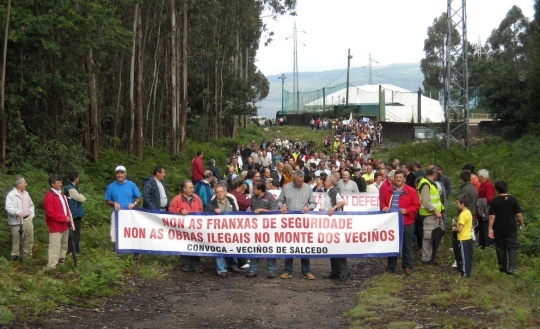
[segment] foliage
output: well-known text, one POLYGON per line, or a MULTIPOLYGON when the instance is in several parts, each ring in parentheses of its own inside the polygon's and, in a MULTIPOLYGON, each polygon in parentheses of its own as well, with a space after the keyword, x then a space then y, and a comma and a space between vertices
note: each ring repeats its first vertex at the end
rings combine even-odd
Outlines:
MULTIPOLYGON (((441 90, 444 86, 444 79, 446 75, 446 69, 444 60, 446 56, 445 54, 447 50, 447 17, 446 13, 442 13, 438 18, 434 19, 433 24, 428 29, 428 36, 424 43, 424 50, 426 57, 422 59, 420 64, 424 77, 423 85, 425 90, 441 90)), ((460 36, 457 30, 452 30, 452 47, 454 47, 460 43, 460 36)))

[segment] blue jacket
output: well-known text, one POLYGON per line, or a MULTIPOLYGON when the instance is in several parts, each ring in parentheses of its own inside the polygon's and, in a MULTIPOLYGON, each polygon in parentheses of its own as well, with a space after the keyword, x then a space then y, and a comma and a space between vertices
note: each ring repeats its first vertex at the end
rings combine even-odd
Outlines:
POLYGON ((79 188, 79 187, 75 185, 70 181, 68 180, 65 187, 64 192, 65 195, 68 201, 68 204, 73 218, 80 218, 85 216, 86 214, 83 204, 70 197, 69 191, 70 189, 74 189, 78 192, 80 193, 79 188))

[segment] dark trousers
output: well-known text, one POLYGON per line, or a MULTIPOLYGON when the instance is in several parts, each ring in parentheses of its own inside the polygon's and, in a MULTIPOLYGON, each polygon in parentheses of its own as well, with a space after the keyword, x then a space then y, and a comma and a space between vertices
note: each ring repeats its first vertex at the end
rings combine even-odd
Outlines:
POLYGON ((457 232, 453 237, 452 241, 454 253, 457 265, 457 268, 460 274, 465 277, 470 277, 472 269, 473 255, 474 244, 472 239, 466 240, 457 240, 457 232))
POLYGON ((422 248, 422 243, 424 234, 423 231, 423 217, 417 214, 415 220, 415 233, 417 242, 417 246, 420 251, 422 248))
POLYGON ((498 261, 499 271, 508 273, 512 273, 516 271, 517 267, 517 254, 518 240, 517 233, 506 234, 494 232, 495 236, 494 242, 498 261))
POLYGON ((69 253, 73 252, 73 245, 75 245, 75 253, 78 254, 80 253, 79 244, 81 232, 82 224, 82 218, 83 217, 73 218, 75 229, 69 236, 68 243, 68 249, 67 253, 69 254, 69 253), (72 238, 73 235, 73 240, 72 238))
POLYGON ((483 248, 493 245, 493 239, 489 238, 488 231, 489 221, 487 220, 479 219, 478 225, 479 241, 479 245, 483 248))
POLYGON ((193 269, 197 266, 200 266, 200 257, 198 256, 181 256, 181 262, 183 267, 188 267, 193 269))
POLYGON ((347 263, 347 259, 345 258, 332 258, 330 259, 331 267, 331 272, 330 276, 332 276, 338 278, 343 279, 347 278, 350 274, 347 263))
MULTIPOLYGON (((416 228, 414 223, 409 225, 405 225, 404 228, 403 238, 402 245, 402 268, 405 269, 407 268, 412 269, 413 267, 412 239, 413 234, 416 228)), ((395 270, 397 263, 397 256, 389 256, 387 262, 387 269, 391 270, 395 270)))

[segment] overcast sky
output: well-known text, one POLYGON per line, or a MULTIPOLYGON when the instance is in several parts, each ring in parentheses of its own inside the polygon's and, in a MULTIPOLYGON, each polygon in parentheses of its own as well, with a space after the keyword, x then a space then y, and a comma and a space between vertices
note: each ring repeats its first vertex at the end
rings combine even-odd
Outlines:
MULTIPOLYGON (((280 74, 293 71, 293 28, 296 21, 298 33, 298 68, 299 72, 328 70, 347 68, 347 52, 350 47, 352 57, 351 67, 361 67, 369 64, 369 54, 380 65, 419 62, 424 57, 423 44, 427 34, 427 29, 433 24, 433 20, 446 11, 447 0, 297 0, 297 17, 288 16, 278 17, 276 21, 269 18, 263 18, 269 29, 275 33, 271 44, 265 47, 263 34, 257 58, 257 65, 264 75, 280 74)), ((513 5, 517 5, 530 20, 534 16, 534 0, 468 0, 467 5, 467 26, 469 42, 476 44, 479 39, 484 43, 493 29, 496 29, 513 5)), ((454 0, 455 4, 462 1, 454 0)))

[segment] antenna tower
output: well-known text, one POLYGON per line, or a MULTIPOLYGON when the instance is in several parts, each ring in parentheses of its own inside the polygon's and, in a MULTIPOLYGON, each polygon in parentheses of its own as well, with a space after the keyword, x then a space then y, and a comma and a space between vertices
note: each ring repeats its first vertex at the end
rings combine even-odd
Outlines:
POLYGON ((298 46, 298 40, 297 36, 298 32, 302 32, 305 33, 305 31, 297 31, 296 22, 294 24, 293 35, 286 38, 286 40, 293 38, 294 45, 293 58, 293 107, 297 114, 299 111, 300 102, 299 97, 299 92, 298 71, 298 52, 297 54, 298 46))
POLYGON ((469 148, 469 134, 470 136, 468 115, 469 110, 468 93, 468 72, 467 39, 466 4, 466 0, 447 0, 447 30, 445 67, 446 71, 444 93, 444 104, 446 127, 446 132, 445 136, 446 148, 449 149, 452 143, 459 143, 467 149, 469 148), (456 36, 454 31, 457 31, 458 40, 454 40, 456 36))

